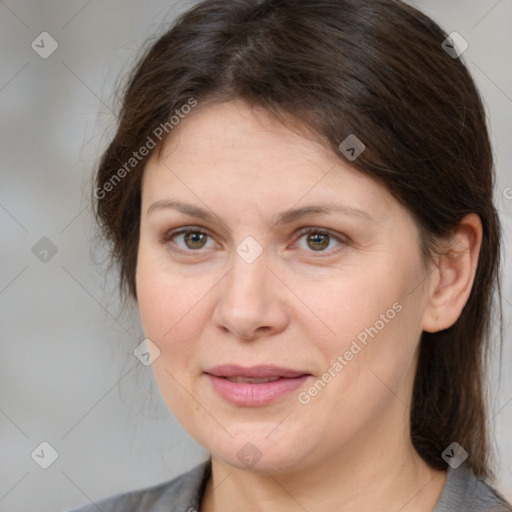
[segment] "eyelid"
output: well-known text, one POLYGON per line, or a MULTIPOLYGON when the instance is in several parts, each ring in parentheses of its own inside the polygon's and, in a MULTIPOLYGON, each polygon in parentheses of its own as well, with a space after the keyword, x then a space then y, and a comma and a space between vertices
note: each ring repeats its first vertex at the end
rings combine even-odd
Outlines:
POLYGON ((188 232, 199 232, 209 236, 212 236, 210 232, 205 228, 197 226, 184 226, 184 227, 173 229, 166 231, 161 235, 159 236, 159 240, 163 243, 167 242, 176 236, 188 232))

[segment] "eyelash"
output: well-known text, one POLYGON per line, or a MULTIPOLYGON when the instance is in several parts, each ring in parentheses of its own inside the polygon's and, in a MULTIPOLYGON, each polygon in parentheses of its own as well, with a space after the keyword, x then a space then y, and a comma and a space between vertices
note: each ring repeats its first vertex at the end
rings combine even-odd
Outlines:
MULTIPOLYGON (((307 227, 299 230, 295 236, 297 237, 294 244, 304 236, 310 234, 318 234, 330 236, 329 242, 334 239, 343 246, 336 249, 327 251, 323 250, 319 251, 306 251, 317 255, 314 256, 317 257, 330 256, 342 250, 344 246, 348 245, 349 241, 345 238, 335 234, 328 230, 315 227, 307 227)), ((194 253, 200 253, 201 249, 194 250, 192 249, 183 249, 177 246, 172 240, 174 238, 182 234, 191 233, 199 233, 209 237, 213 238, 209 232, 201 228, 195 227, 188 227, 172 231, 163 235, 159 241, 166 246, 170 241, 175 247, 171 250, 184 254, 190 255, 194 253)))

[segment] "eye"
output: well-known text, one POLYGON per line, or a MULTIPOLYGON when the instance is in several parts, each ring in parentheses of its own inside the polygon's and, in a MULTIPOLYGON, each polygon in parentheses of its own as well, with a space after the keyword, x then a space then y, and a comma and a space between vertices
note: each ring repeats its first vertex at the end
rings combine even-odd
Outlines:
POLYGON ((215 247, 215 244, 212 240, 213 246, 207 247, 208 238, 210 238, 210 234, 202 229, 196 228, 186 228, 174 231, 164 235, 161 241, 165 244, 170 242, 176 246, 176 251, 191 252, 198 251, 205 248, 207 249, 215 247), (182 243, 179 243, 180 239, 182 243))
POLYGON ((310 227, 300 230, 298 234, 299 237, 296 243, 304 238, 305 240, 306 246, 310 251, 330 254, 337 252, 343 248, 348 242, 341 237, 333 234, 328 231, 317 228, 310 227), (331 246, 332 241, 338 243, 338 249, 324 250, 331 246))
MULTIPOLYGON (((161 238, 161 242, 165 245, 171 244, 171 250, 186 253, 199 252, 203 249, 213 249, 216 245, 211 236, 208 232, 200 228, 192 227, 184 228, 164 234, 161 238), (211 243, 208 247, 208 239, 211 239, 211 243)), ((314 227, 308 227, 299 231, 295 244, 304 239, 307 246, 298 247, 309 252, 323 253, 321 255, 327 255, 338 252, 349 242, 342 237, 320 228, 314 227)))

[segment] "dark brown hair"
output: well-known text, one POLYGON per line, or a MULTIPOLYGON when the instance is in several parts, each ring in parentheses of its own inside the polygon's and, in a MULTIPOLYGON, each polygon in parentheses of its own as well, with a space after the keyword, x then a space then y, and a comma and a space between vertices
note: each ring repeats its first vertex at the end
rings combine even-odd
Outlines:
POLYGON ((493 291, 499 284, 500 227, 493 201, 493 162, 483 106, 473 81, 460 58, 452 58, 441 46, 447 35, 431 19, 399 0, 206 0, 186 13, 144 53, 131 75, 124 95, 117 133, 102 157, 96 177, 96 213, 101 227, 112 244, 114 260, 120 265, 121 285, 136 299, 135 275, 140 221, 141 179, 146 159, 162 146, 161 142, 127 169, 126 162, 155 135, 155 128, 163 125, 192 98, 201 104, 239 99, 267 110, 286 123, 302 125, 344 159, 337 146, 350 134, 355 134, 367 148, 351 165, 385 186, 411 212, 419 227, 425 256, 431 255, 436 241, 450 233, 466 213, 477 213, 483 224, 483 241, 473 289, 458 321, 452 327, 437 333, 423 333, 410 417, 412 442, 423 459, 434 468, 446 468, 441 452, 455 440, 470 454, 465 464, 478 477, 491 476, 486 418, 484 369, 490 334, 493 291))

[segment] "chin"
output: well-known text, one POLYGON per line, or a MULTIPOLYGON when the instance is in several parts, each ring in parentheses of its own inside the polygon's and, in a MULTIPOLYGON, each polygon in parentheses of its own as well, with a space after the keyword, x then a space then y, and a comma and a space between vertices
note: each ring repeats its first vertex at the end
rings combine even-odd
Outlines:
POLYGON ((267 472, 274 473, 291 471, 306 464, 307 455, 306 450, 306 439, 295 439, 286 431, 268 433, 272 431, 266 425, 264 429, 245 429, 233 437, 221 443, 208 442, 203 444, 212 456, 237 469, 263 473, 267 472))

